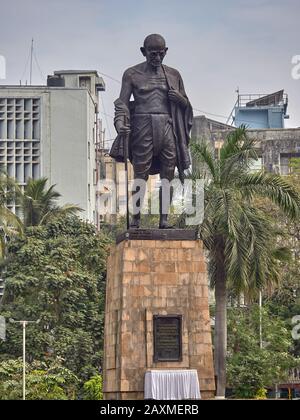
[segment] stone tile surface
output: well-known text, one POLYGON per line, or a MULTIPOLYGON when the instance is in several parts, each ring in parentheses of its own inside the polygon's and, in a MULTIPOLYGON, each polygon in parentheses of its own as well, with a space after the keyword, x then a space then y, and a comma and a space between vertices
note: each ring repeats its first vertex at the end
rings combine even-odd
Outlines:
POLYGON ((104 399, 143 399, 144 376, 147 369, 197 369, 202 397, 213 397, 215 387, 209 310, 208 305, 208 288, 205 258, 201 241, 127 240, 112 247, 108 260, 105 321, 104 370, 104 399), (182 315, 182 350, 183 356, 181 362, 153 362, 153 315, 182 315))

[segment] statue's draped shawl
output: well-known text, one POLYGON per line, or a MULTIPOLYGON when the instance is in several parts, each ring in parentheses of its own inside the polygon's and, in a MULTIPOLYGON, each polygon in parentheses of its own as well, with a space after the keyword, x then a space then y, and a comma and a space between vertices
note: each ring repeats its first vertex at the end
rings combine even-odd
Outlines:
MULTIPOLYGON (((173 130, 176 142, 177 162, 177 166, 180 179, 183 179, 184 175, 184 170, 188 169, 191 164, 190 155, 188 149, 190 138, 190 132, 192 127, 193 117, 193 113, 191 105, 186 95, 182 79, 178 72, 166 66, 163 66, 169 88, 178 90, 187 100, 187 106, 184 108, 172 102, 171 103, 171 113, 173 130)), ((127 155, 131 161, 132 156, 130 144, 130 134, 127 139, 122 135, 118 135, 113 144, 109 155, 119 162, 124 162, 125 150, 125 144, 128 145, 128 153, 127 155)), ((130 102, 129 109, 119 98, 114 102, 115 108, 115 117, 114 122, 116 127, 116 122, 120 120, 130 126, 130 122, 134 113, 134 101, 130 102)), ((160 168, 156 165, 153 165, 150 170, 151 174, 159 173, 160 168)))

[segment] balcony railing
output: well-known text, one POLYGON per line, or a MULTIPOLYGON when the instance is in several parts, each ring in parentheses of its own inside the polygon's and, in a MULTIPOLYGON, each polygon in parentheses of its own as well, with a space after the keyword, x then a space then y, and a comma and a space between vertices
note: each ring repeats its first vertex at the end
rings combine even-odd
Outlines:
POLYGON ((271 94, 239 94, 237 104, 238 107, 247 107, 270 106, 287 106, 288 102, 288 95, 282 90, 271 94))

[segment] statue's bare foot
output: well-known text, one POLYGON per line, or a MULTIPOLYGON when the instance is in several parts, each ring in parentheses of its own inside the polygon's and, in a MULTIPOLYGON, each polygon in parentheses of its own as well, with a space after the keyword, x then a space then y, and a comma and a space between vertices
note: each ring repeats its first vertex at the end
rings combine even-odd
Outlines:
POLYGON ((140 227, 140 217, 137 217, 133 216, 131 220, 129 228, 132 229, 139 229, 140 227))
POLYGON ((160 219, 159 225, 159 229, 171 229, 175 228, 173 226, 168 224, 167 217, 162 216, 160 219))
POLYGON ((174 226, 168 225, 170 224, 166 224, 164 225, 159 225, 159 229, 174 229, 174 226))

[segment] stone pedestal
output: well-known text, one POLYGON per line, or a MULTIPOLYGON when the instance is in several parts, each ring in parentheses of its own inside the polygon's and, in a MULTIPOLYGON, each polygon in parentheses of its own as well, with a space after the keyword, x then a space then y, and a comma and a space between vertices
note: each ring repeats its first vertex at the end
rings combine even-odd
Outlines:
POLYGON ((105 324, 104 369, 104 399, 144 399, 144 382, 145 372, 150 369, 197 369, 202 399, 213 397, 215 388, 212 349, 210 320, 208 304, 208 288, 205 261, 201 242, 197 240, 151 240, 126 239, 111 247, 108 263, 105 324), (180 361, 154 361, 154 341, 153 320, 155 315, 182 315, 182 357, 180 361))

